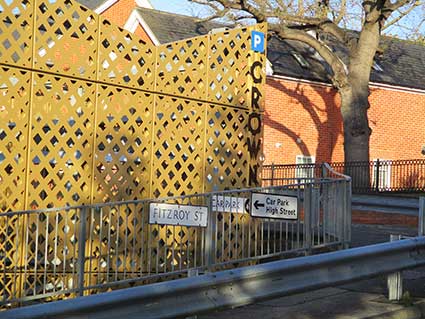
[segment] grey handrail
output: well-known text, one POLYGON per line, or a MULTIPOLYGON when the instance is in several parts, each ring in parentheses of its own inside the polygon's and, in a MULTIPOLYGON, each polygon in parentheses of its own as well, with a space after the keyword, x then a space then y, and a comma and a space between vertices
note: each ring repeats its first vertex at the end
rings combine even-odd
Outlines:
POLYGON ((254 266, 212 273, 200 276, 110 292, 101 294, 21 308, 0 313, 0 319, 42 319, 53 318, 70 319, 81 315, 86 319, 115 318, 136 315, 141 318, 175 318, 222 308, 247 304, 259 300, 281 296, 332 286, 396 271, 425 265, 425 236, 416 238, 374 245, 317 255, 278 261, 254 266))

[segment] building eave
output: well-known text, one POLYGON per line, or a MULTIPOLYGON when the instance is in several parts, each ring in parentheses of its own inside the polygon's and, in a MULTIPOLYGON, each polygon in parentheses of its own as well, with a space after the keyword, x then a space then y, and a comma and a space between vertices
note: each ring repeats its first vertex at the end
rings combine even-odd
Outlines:
POLYGON ((127 21, 124 26, 124 30, 125 29, 133 33, 134 33, 139 25, 142 27, 154 45, 160 45, 160 43, 156 36, 137 10, 138 9, 134 9, 130 15, 127 21))
MULTIPOLYGON (((372 88, 377 88, 394 91, 417 94, 425 95, 425 89, 421 89, 399 86, 375 82, 369 82, 369 86, 372 88)), ((329 83, 317 81, 309 80, 281 75, 273 74, 266 77, 273 79, 273 78, 283 80, 299 83, 307 84, 324 87, 328 87, 332 88, 333 86, 329 83)))

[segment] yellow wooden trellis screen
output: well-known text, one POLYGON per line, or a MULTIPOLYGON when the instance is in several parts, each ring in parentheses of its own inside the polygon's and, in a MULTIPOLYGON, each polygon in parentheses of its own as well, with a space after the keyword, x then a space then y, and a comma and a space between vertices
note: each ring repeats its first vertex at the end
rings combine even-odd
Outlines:
MULTIPOLYGON (((77 3, 69 0, 0 0, 0 212, 79 205, 194 193, 258 185, 258 161, 261 154, 261 113, 264 102, 265 54, 251 51, 251 31, 267 32, 264 24, 212 34, 155 47, 116 26, 77 3)), ((0 260, 0 269, 8 269, 1 283, 5 295, 13 299, 28 291, 45 287, 36 272, 25 278, 21 269, 27 267, 22 257, 24 250, 30 265, 46 270, 52 265, 43 264, 38 245, 45 245, 46 260, 58 258, 51 247, 57 237, 66 238, 63 247, 74 245, 66 229, 69 221, 77 221, 76 213, 70 209, 63 219, 50 220, 43 216, 17 215, 0 220, 0 254, 7 256, 0 260), (51 233, 46 239, 33 231, 34 223, 46 225, 46 233, 53 222, 60 234, 51 233), (23 234, 27 234, 27 246, 23 245, 23 234)), ((159 240, 160 226, 154 237, 159 240)))
POLYGON ((261 121, 261 109, 265 99, 261 89, 265 79, 265 54, 251 51, 251 30, 267 31, 264 24, 212 34, 155 47, 144 42, 136 36, 116 26, 77 3, 69 0, 0 0, 0 208, 2 212, 19 210, 194 193, 253 185, 257 184, 258 159, 260 155, 261 121))

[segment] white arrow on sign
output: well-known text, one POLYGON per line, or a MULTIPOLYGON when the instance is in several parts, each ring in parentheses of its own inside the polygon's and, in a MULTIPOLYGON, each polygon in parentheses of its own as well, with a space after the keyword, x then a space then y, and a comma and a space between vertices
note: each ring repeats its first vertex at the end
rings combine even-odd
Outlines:
POLYGON ((251 216, 255 217, 272 218, 295 220, 299 219, 298 218, 298 200, 296 196, 280 195, 265 193, 252 193, 251 198, 251 216))

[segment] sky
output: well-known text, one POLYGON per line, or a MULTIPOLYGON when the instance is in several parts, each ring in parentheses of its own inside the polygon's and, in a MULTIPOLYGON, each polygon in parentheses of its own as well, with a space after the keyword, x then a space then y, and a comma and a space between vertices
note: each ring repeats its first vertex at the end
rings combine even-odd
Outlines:
MULTIPOLYGON (((151 4, 158 10, 182 14, 185 15, 200 17, 204 17, 209 16, 209 9, 207 6, 203 6, 192 3, 186 0, 150 0, 151 4)), ((410 14, 408 18, 404 18, 401 25, 394 26, 388 29, 385 33, 389 34, 396 35, 402 38, 407 38, 411 34, 410 27, 413 26, 418 25, 425 15, 425 5, 423 5, 410 14)), ((425 24, 423 24, 421 28, 422 34, 425 34, 425 24)), ((355 26, 351 28, 357 29, 355 26)))
POLYGON ((204 6, 197 5, 186 0, 150 0, 151 4, 153 5, 155 9, 163 11, 172 12, 187 15, 204 16, 208 13, 208 9, 204 6))

